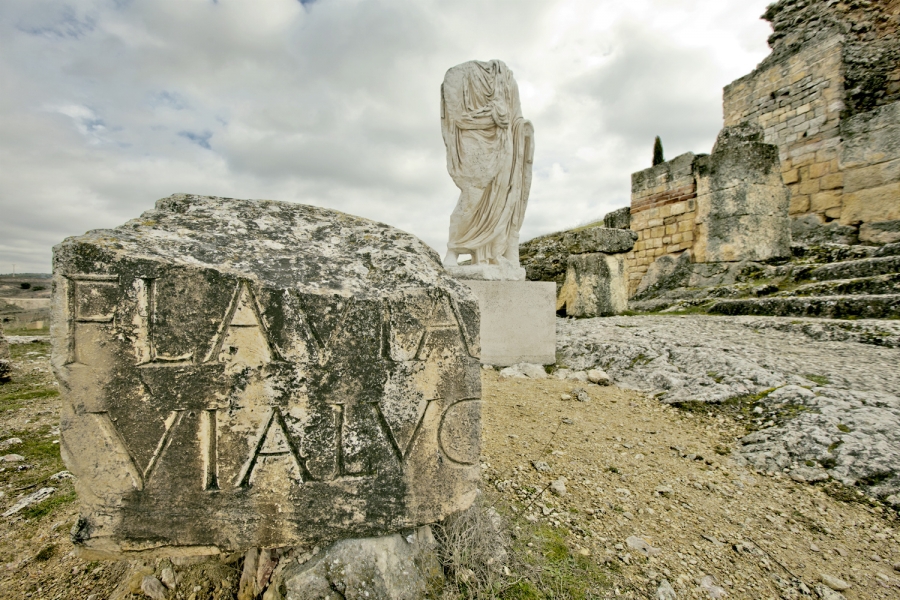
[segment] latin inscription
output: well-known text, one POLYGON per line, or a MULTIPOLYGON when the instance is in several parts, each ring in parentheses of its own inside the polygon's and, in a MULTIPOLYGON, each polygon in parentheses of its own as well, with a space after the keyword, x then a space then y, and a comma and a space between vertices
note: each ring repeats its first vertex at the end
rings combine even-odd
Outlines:
MULTIPOLYGON (((137 277, 131 283, 134 366, 141 370, 163 367, 210 377, 236 378, 244 382, 231 400, 216 392, 207 397, 182 397, 176 390, 147 388, 142 401, 165 404, 162 433, 144 466, 140 468, 109 411, 101 408, 95 414, 97 425, 109 444, 121 448, 129 458, 129 473, 137 490, 144 490, 163 463, 186 460, 182 455, 168 455, 174 440, 180 436, 195 436, 200 472, 197 484, 204 492, 250 489, 261 464, 282 464, 288 477, 298 486, 307 482, 378 476, 379 465, 358 458, 366 454, 360 444, 383 443, 402 471, 427 426, 437 430, 435 443, 449 463, 464 466, 476 464, 479 439, 460 435, 460 407, 480 400, 476 398, 445 399, 435 395, 428 381, 437 381, 448 347, 470 356, 473 346, 461 324, 459 309, 451 299, 437 296, 424 316, 425 326, 411 320, 405 332, 391 330, 390 321, 403 323, 396 307, 382 307, 382 326, 369 343, 376 358, 386 365, 404 365, 419 383, 407 393, 424 394, 414 415, 399 416, 388 414, 381 401, 356 400, 325 403, 331 419, 333 466, 330 474, 310 467, 311 456, 303 456, 303 422, 288 416, 292 406, 309 410, 309 399, 304 395, 279 395, 278 390, 299 386, 304 390, 306 369, 273 369, 272 365, 284 364, 267 328, 259 300, 248 282, 238 282, 222 314, 217 331, 207 347, 179 353, 169 353, 156 342, 157 315, 162 303, 157 278, 137 277), (223 461, 234 457, 223 454, 223 439, 228 442, 228 454, 240 451, 242 444, 235 445, 234 424, 223 430, 223 422, 254 407, 266 407, 254 431, 243 434, 245 455, 236 474, 222 480, 223 461), (381 433, 357 439, 360 429, 381 433), (348 458, 347 447, 354 447, 354 458, 348 458), (223 438, 223 431, 230 431, 231 437, 223 438)), ((305 354, 320 367, 328 367, 343 340, 352 335, 355 344, 369 333, 356 331, 356 320, 368 309, 349 298, 321 308, 325 316, 317 321, 306 314, 298 316, 306 325, 312 347, 305 354)), ((117 277, 84 275, 71 278, 70 313, 76 326, 111 323, 116 317, 120 298, 124 296, 117 277)), ((90 343, 102 346, 94 332, 90 343)))

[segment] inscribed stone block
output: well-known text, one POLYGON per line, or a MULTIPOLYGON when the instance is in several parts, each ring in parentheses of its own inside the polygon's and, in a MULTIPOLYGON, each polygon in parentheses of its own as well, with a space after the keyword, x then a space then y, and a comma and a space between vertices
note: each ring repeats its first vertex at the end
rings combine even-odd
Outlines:
POLYGON ((54 249, 53 364, 62 392, 61 452, 74 476, 81 511, 72 539, 90 553, 111 556, 143 551, 158 554, 212 554, 258 547, 310 545, 341 538, 379 535, 436 521, 469 505, 477 492, 480 430, 479 319, 477 301, 466 286, 444 274, 438 255, 415 237, 388 226, 335 211, 297 204, 177 195, 159 201, 155 209, 122 226, 68 239, 54 249))

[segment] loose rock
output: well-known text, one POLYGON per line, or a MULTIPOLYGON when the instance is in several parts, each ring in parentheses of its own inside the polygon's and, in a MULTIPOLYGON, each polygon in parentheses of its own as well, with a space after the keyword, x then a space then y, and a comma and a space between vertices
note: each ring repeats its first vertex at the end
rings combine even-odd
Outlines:
POLYGON ((154 600, 166 600, 167 596, 166 588, 163 585, 157 578, 151 575, 145 575, 141 582, 141 590, 144 595, 154 600))

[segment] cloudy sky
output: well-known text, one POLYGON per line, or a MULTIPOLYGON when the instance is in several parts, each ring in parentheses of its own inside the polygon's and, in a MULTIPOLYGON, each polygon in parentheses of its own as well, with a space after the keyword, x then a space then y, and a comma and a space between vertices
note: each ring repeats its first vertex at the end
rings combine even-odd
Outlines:
POLYGON ((120 224, 151 208, 156 199, 178 192, 293 201, 329 207, 392 224, 417 235, 443 253, 449 217, 459 193, 447 174, 439 121, 439 87, 446 69, 467 60, 500 58, 510 66, 519 84, 524 115, 535 124, 535 174, 522 239, 587 222, 629 202, 630 173, 650 165, 654 135, 661 135, 668 158, 687 151, 708 152, 722 123, 722 86, 752 70, 767 53, 768 24, 759 19, 768 0, 50 0, 2 0, 0 14, 0 272, 50 272, 51 247, 68 236, 120 224))

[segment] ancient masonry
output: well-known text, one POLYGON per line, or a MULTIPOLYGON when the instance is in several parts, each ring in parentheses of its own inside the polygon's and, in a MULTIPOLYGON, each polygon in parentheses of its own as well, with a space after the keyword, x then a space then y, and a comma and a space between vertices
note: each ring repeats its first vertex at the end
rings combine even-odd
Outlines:
POLYGON ((556 310, 559 315, 581 317, 607 316, 620 313, 627 309, 627 294, 625 274, 625 256, 634 246, 638 234, 618 226, 627 224, 627 219, 618 211, 610 220, 607 227, 592 226, 576 230, 545 235, 521 244, 519 249, 521 262, 530 281, 554 282, 556 286, 556 310))
MULTIPOLYGON (((897 231, 900 210, 900 0, 830 0, 824 1, 782 0, 769 7, 763 17, 772 23, 774 32, 768 41, 773 52, 751 73, 724 88, 724 124, 726 128, 748 124, 760 127, 764 142, 777 146, 781 177, 789 192, 789 215, 795 219, 842 226, 863 242, 890 242, 883 233, 897 231)), ((696 247, 703 234, 698 227, 698 196, 702 193, 692 155, 685 155, 632 176, 631 226, 640 236, 633 252, 628 258, 630 295, 636 291, 648 265, 660 256, 692 250, 694 262, 732 259, 698 256, 696 247)), ((748 255, 738 257, 758 260, 765 257, 748 255)))
POLYGON ((296 204, 177 195, 159 201, 155 209, 116 229, 95 231, 65 241, 54 249, 53 364, 62 391, 61 452, 76 479, 81 514, 72 537, 82 549, 103 557, 135 552, 202 554, 321 543, 343 538, 375 536, 434 522, 471 505, 479 479, 480 410, 479 317, 476 300, 466 286, 445 275, 438 255, 415 237, 388 226, 330 210, 296 204))
POLYGON ((639 238, 628 256, 628 296, 634 296, 652 263, 660 257, 690 251, 694 262, 728 262, 746 259, 757 261, 790 256, 790 222, 788 216, 788 193, 781 180, 777 147, 762 142, 762 132, 755 126, 744 125, 740 127, 727 127, 721 131, 711 155, 686 154, 632 175, 633 196, 631 226, 639 238))

